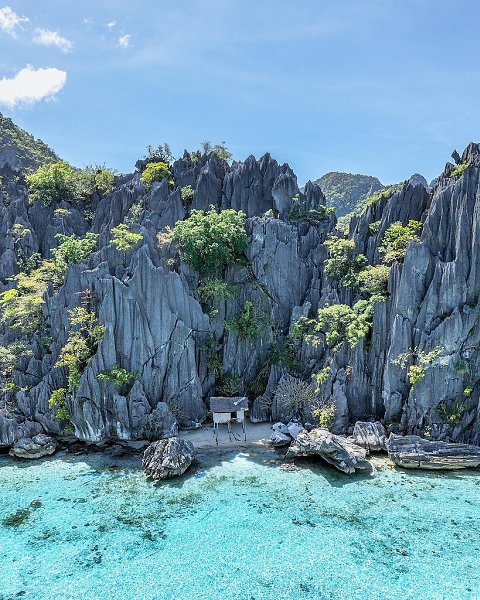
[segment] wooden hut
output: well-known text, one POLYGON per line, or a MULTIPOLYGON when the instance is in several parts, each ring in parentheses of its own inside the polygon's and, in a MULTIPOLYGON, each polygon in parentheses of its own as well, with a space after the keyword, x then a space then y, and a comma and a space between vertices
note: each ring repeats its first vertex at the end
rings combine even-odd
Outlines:
POLYGON ((219 424, 227 424, 230 441, 232 438, 231 426, 233 422, 239 422, 242 426, 243 437, 246 442, 246 413, 248 410, 248 399, 245 397, 210 397, 210 409, 212 413, 214 428, 214 435, 218 446, 218 430, 219 424))

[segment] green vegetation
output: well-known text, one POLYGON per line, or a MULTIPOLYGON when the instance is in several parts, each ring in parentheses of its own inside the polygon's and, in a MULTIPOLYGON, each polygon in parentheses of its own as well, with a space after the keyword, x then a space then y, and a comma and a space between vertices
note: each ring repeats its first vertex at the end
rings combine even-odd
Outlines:
POLYGON ((370 266, 370 265, 363 269, 356 275, 355 284, 361 293, 376 300, 382 300, 386 298, 387 293, 390 269, 385 265, 370 266))
POLYGON ((32 355, 32 350, 27 350, 26 345, 23 341, 18 340, 4 346, 0 346, 0 392, 3 397, 3 404, 2 408, 6 408, 12 393, 16 391, 16 387, 12 379, 13 373, 17 363, 21 358, 25 358, 32 355))
POLYGON ((117 227, 113 227, 111 231, 113 235, 111 244, 119 251, 127 252, 132 249, 132 247, 143 239, 143 235, 133 232, 129 226, 124 223, 120 223, 117 227))
POLYGON ((380 228, 381 224, 381 220, 376 220, 378 221, 372 222, 369 226, 369 230, 372 235, 373 235, 377 234, 380 228))
POLYGON ((296 371, 300 365, 297 356, 297 351, 295 347, 294 340, 287 338, 285 340, 275 343, 269 350, 265 362, 260 366, 256 376, 251 383, 249 391, 252 395, 256 397, 263 394, 267 385, 270 370, 273 365, 278 365, 283 367, 289 371, 296 371))
POLYGON ((78 387, 82 373, 96 352, 99 344, 103 337, 105 331, 105 327, 98 324, 96 314, 82 306, 73 309, 69 311, 70 317, 69 321, 71 328, 67 341, 60 353, 55 367, 68 367, 68 384, 70 390, 78 387))
POLYGON ((208 278, 202 279, 197 288, 197 294, 200 301, 208 305, 212 303, 216 298, 220 298, 224 300, 232 299, 235 295, 234 288, 229 284, 219 279, 210 277, 208 278))
POLYGON ((377 193, 366 198, 365 205, 369 206, 383 199, 388 199, 395 193, 399 191, 403 188, 404 183, 394 184, 386 187, 377 193))
POLYGON ((293 198, 288 213, 288 218, 293 221, 298 220, 303 220, 314 223, 320 222, 326 218, 331 214, 335 212, 335 208, 323 205, 319 205, 316 209, 308 209, 306 203, 305 198, 301 198, 300 194, 296 194, 293 198))
POLYGON ((467 409, 467 407, 465 403, 459 400, 449 404, 445 401, 441 402, 437 407, 437 412, 439 416, 442 421, 449 422, 454 425, 460 423, 464 416, 467 409))
POLYGON ((62 161, 40 166, 36 172, 26 177, 31 202, 40 201, 49 206, 53 206, 63 201, 71 203, 81 203, 89 200, 95 192, 104 195, 113 190, 115 180, 114 173, 110 170, 103 167, 87 167, 83 169, 74 169, 67 163, 62 161))
POLYGON ((135 372, 129 371, 115 364, 111 369, 105 370, 98 374, 97 378, 103 381, 115 383, 121 395, 127 396, 131 389, 135 380, 139 375, 135 372))
POLYGON ((290 414, 284 416, 284 418, 297 418, 304 422, 309 419, 311 414, 319 427, 327 428, 333 423, 335 416, 335 406, 333 402, 330 398, 324 398, 317 390, 317 386, 312 382, 307 382, 287 374, 282 376, 274 392, 274 399, 277 405, 277 409, 286 409, 290 414))
POLYGON ((409 361, 415 361, 415 363, 409 366, 407 374, 409 382, 413 387, 425 377, 427 369, 434 364, 440 356, 443 348, 437 347, 429 352, 417 350, 400 354, 392 363, 397 364, 405 369, 409 361))
POLYGON ((149 192, 151 190, 154 182, 160 182, 164 179, 168 179, 169 185, 173 185, 172 174, 167 163, 165 162, 151 162, 147 164, 140 177, 141 182, 149 192))
POLYGON ((181 194, 182 202, 184 206, 190 206, 193 200, 195 191, 194 190, 192 186, 188 185, 181 188, 181 194))
POLYGON ((351 348, 356 347, 360 340, 367 335, 372 325, 373 309, 373 304, 365 300, 360 300, 351 307, 344 304, 335 304, 319 309, 315 320, 304 317, 300 318, 294 326, 294 334, 297 338, 305 336, 306 342, 317 348, 324 334, 327 345, 335 351, 338 351, 342 343, 347 342, 351 348))
POLYGON ((223 141, 219 144, 212 145, 210 141, 206 141, 202 143, 202 147, 204 154, 214 154, 219 158, 224 160, 228 162, 232 158, 232 154, 225 145, 225 141, 223 141))
POLYGON ((0 148, 7 150, 10 148, 14 148, 17 159, 22 170, 29 172, 36 170, 41 164, 56 162, 58 161, 58 157, 42 140, 36 139, 28 133, 14 124, 11 119, 4 116, 0 112, 0 148))
POLYGON ((55 275, 55 266, 53 261, 43 261, 39 267, 30 274, 20 273, 13 279, 18 283, 16 287, 0 293, 0 304, 1 314, 0 321, 8 323, 11 328, 19 330, 23 334, 32 334, 42 329, 44 296, 50 283, 55 275))
POLYGON ((461 163, 456 166, 451 172, 451 176, 455 178, 459 178, 471 165, 471 162, 464 162, 466 163, 461 163))
POLYGON ((232 319, 226 322, 225 326, 227 330, 235 331, 240 339, 244 340, 257 338, 264 326, 264 322, 263 315, 259 314, 258 310, 251 301, 246 300, 242 312, 232 319))
POLYGON ((52 254, 54 258, 54 267, 59 277, 63 280, 69 265, 73 263, 77 263, 87 258, 96 250, 98 238, 97 234, 89 232, 84 238, 79 238, 74 235, 67 236, 59 233, 55 236, 60 242, 58 247, 52 250, 52 254))
POLYGON ((60 389, 53 390, 49 399, 49 408, 55 411, 55 417, 57 421, 61 423, 70 421, 70 415, 67 409, 66 403, 67 389, 65 388, 58 388, 60 389))
POLYGON ((464 396, 469 397, 472 395, 473 391, 473 387, 471 386, 466 386, 464 389, 463 394, 464 392, 464 396))
POLYGON ((242 381, 240 376, 227 373, 223 373, 217 380, 215 386, 215 393, 220 396, 230 397, 239 395, 242 387, 242 381))
POLYGON ((363 175, 337 172, 330 172, 321 177, 317 182, 320 186, 327 200, 328 205, 335 207, 337 216, 342 217, 358 209, 365 201, 370 196, 371 196, 383 188, 381 182, 375 177, 363 175))
POLYGON ((41 257, 34 255, 25 258, 24 270, 12 279, 16 282, 16 287, 0 293, 0 322, 8 322, 9 326, 25 334, 31 334, 42 329, 44 296, 50 283, 56 288, 62 284, 69 265, 80 261, 88 257, 95 250, 98 236, 92 233, 88 233, 84 238, 78 238, 74 235, 68 236, 58 233, 56 237, 61 241, 59 246, 52 250, 53 260, 43 260, 37 267, 36 264, 41 257))
POLYGON ((319 394, 321 390, 321 385, 327 381, 330 376, 332 371, 331 367, 327 365, 322 368, 319 372, 312 374, 312 378, 316 383, 316 390, 319 394))
POLYGON ((413 241, 418 240, 422 227, 421 221, 409 220, 408 224, 403 226, 401 222, 395 222, 385 231, 379 251, 383 254, 383 262, 389 264, 395 261, 402 260, 405 256, 409 244, 413 241))
POLYGON ((166 163, 167 165, 174 161, 174 157, 170 147, 167 143, 163 143, 165 144, 160 145, 155 148, 150 145, 147 148, 147 154, 145 158, 166 163))
POLYGON ((212 275, 229 265, 235 264, 246 252, 248 239, 245 228, 245 213, 229 209, 217 212, 212 206, 209 211, 193 210, 191 216, 186 220, 177 222, 171 233, 173 239, 177 242, 182 259, 191 267, 203 275, 212 275))
POLYGON ((355 286, 359 272, 364 268, 367 263, 366 257, 362 254, 358 254, 354 240, 345 239, 335 236, 331 236, 325 243, 329 250, 329 257, 325 262, 325 274, 332 279, 341 281, 343 285, 350 287, 355 286))

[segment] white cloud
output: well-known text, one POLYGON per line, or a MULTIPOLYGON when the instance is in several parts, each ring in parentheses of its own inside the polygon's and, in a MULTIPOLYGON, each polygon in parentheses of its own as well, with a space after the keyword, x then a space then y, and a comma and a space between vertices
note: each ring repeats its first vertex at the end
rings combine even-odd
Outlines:
POLYGON ((23 104, 30 105, 43 99, 52 97, 59 93, 66 83, 67 76, 67 72, 54 68, 45 68, 33 69, 30 65, 21 70, 12 78, 3 77, 0 81, 0 103, 11 108, 23 104))
POLYGON ((28 23, 29 19, 24 16, 20 16, 13 11, 9 5, 0 9, 0 29, 8 33, 13 37, 16 37, 17 28, 23 23, 28 23))
POLYGON ((32 39, 36 43, 49 46, 55 46, 62 50, 63 52, 67 52, 71 50, 73 46, 73 42, 62 36, 57 32, 39 28, 35 32, 36 36, 32 39))
POLYGON ((114 19, 113 21, 108 22, 106 26, 107 26, 107 28, 111 29, 115 27, 117 23, 114 19))
POLYGON ((92 17, 87 17, 83 19, 83 23, 86 25, 93 24, 93 22, 94 22, 92 17))
POLYGON ((120 37, 119 36, 118 42, 119 46, 123 48, 127 48, 130 47, 130 43, 131 35, 129 34, 127 34, 120 37))

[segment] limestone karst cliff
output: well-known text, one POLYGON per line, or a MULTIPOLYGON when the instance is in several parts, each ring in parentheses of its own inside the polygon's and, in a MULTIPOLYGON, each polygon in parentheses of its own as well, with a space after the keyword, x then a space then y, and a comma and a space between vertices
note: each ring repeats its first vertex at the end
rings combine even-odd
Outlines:
MULTIPOLYGON (((252 417, 258 420, 279 416, 271 395, 285 372, 309 381, 312 373, 323 372, 320 393, 336 402, 335 432, 346 431, 357 419, 380 418, 394 431, 476 443, 480 442, 478 374, 479 370, 480 262, 476 253, 480 231, 480 145, 470 144, 461 157, 460 169, 449 163, 431 190, 408 183, 392 195, 381 195, 350 223, 349 239, 355 242, 354 254, 366 256, 364 269, 383 262, 382 244, 391 225, 420 222, 418 234, 408 245, 405 256, 388 262, 388 292, 369 304, 370 316, 363 335, 353 344, 342 339, 332 344, 321 331, 314 346, 292 332, 299 318, 315 319, 319 308, 336 305, 352 307, 363 297, 357 288, 324 272, 331 248, 326 242, 335 234, 336 216, 324 208, 325 199, 319 186, 308 182, 302 194, 290 166, 280 165, 269 155, 230 164, 213 153, 193 157, 189 152, 171 165, 172 180, 155 183, 149 192, 141 182, 141 172, 116 177, 115 189, 105 195, 93 194, 88 207, 63 201, 52 206, 30 201, 24 177, 6 161, 0 169, 0 293, 14 288, 24 260, 36 253, 48 259, 59 242, 56 234, 83 236, 88 232, 98 233, 98 248, 89 257, 70 265, 61 286, 47 285, 41 310, 41 327, 28 336, 26 347, 10 371, 2 364, 2 399, 0 403, 0 446, 8 447, 25 434, 62 432, 49 401, 53 391, 65 388, 68 369, 55 365, 70 333, 69 310, 87 304, 105 330, 73 393, 66 397, 66 407, 76 435, 82 439, 96 441, 112 437, 133 439, 145 436, 161 416, 162 426, 189 426, 205 420, 209 396, 216 390, 249 395, 252 417), (234 293, 203 303, 198 294, 199 275, 182 260, 174 243, 161 234, 197 209, 207 208, 244 210, 249 244, 243 261, 228 267, 223 277, 234 293), (125 251, 111 244, 111 229, 123 223, 143 238, 125 251), (229 326, 245 308, 251 302, 257 322, 254 335, 244 336, 229 326), (136 375, 134 383, 124 389, 99 375, 116 365, 136 375), (181 191, 189 185, 195 192, 186 200, 181 191), (411 366, 421 370, 421 377, 413 378, 411 366), (15 235, 15 225, 23 227, 21 236, 15 235)), ((19 334, 4 317, 0 326, 0 345, 5 349, 15 344, 19 334)))

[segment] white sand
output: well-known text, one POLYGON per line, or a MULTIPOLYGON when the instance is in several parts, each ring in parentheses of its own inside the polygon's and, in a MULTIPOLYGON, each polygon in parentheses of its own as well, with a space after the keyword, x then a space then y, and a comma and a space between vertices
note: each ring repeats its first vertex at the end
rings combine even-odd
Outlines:
MULTIPOLYGON (((232 434, 230 440, 227 425, 220 425, 218 435, 218 448, 238 448, 256 446, 264 446, 269 444, 272 423, 250 423, 247 419, 246 428, 246 442, 240 424, 236 423, 232 425, 232 434)), ((207 424, 197 429, 184 431, 180 432, 179 437, 191 441, 196 449, 217 448, 216 441, 214 435, 213 424, 207 424)))

